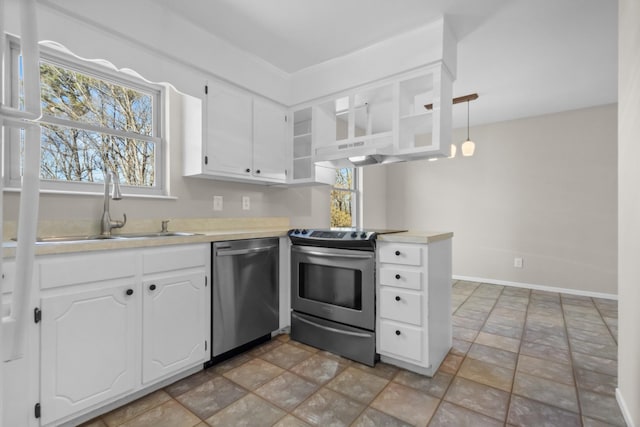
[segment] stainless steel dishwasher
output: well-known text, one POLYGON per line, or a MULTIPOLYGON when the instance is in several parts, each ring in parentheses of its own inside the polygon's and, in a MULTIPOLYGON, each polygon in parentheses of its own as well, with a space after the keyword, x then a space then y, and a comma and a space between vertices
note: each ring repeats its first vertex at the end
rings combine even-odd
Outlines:
POLYGON ((212 361, 225 358, 225 354, 255 340, 270 338, 271 333, 279 328, 279 238, 265 238, 212 243, 212 275, 213 279, 212 296, 212 361))

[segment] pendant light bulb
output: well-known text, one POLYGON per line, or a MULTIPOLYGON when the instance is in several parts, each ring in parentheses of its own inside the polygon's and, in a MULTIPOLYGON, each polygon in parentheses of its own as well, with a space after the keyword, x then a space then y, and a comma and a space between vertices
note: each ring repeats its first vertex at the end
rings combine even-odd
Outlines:
POLYGON ((475 143, 470 139, 469 132, 469 100, 467 100, 467 139, 461 146, 462 155, 465 156, 473 156, 475 149, 475 143))

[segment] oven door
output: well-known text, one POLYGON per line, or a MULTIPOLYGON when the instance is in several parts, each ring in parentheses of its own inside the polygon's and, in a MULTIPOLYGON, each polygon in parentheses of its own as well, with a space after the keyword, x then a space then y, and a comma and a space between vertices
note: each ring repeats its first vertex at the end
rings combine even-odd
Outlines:
POLYGON ((341 323, 374 331, 375 319, 375 253, 371 251, 352 250, 294 245, 291 250, 292 309, 296 311, 341 323))

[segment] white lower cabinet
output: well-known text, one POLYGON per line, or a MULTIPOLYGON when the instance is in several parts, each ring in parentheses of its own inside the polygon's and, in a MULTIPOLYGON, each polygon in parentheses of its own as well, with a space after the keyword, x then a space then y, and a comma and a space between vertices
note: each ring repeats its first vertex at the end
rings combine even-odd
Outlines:
POLYGON ((53 421, 134 390, 137 382, 136 374, 137 350, 136 342, 137 304, 138 294, 127 295, 127 292, 137 288, 133 280, 105 288, 42 298, 41 357, 41 405, 43 409, 41 422, 44 426, 53 421))
POLYGON ((40 284, 41 322, 40 330, 41 426, 54 426, 68 422, 186 370, 199 366, 206 360, 210 327, 207 320, 209 295, 208 279, 210 244, 200 244, 133 250, 127 250, 41 257, 36 262, 40 284))
POLYGON ((379 241, 377 249, 378 262, 377 287, 377 349, 382 361, 399 366, 412 371, 431 376, 435 373, 451 346, 452 341, 451 320, 451 238, 427 244, 399 243, 379 241))
POLYGON ((206 345, 205 336, 208 322, 205 317, 205 278, 203 272, 186 274, 170 274, 153 279, 145 280, 143 286, 143 315, 142 382, 146 384, 202 361, 206 345))

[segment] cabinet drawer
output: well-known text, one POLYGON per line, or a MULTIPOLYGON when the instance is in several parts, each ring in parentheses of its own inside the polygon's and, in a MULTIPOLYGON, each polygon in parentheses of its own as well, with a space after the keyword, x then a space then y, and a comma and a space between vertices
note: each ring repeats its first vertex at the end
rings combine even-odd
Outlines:
POLYGON ((191 245, 177 246, 149 249, 143 253, 143 274, 150 274, 190 268, 197 268, 205 266, 210 253, 208 244, 193 244, 191 245))
POLYGON ((422 263, 422 247, 416 245, 394 244, 385 244, 379 246, 379 261, 383 263, 391 263, 409 265, 420 266, 422 263))
POLYGON ((423 337, 422 330, 419 328, 397 324, 397 323, 381 320, 380 323, 380 345, 379 352, 385 354, 393 355, 422 362, 423 337))
POLYGON ((380 291, 380 316, 384 318, 413 324, 418 326, 422 325, 421 295, 419 294, 406 292, 401 290, 388 288, 382 288, 380 291))
POLYGON ((135 276, 137 272, 138 259, 133 252, 118 251, 104 252, 85 255, 56 255, 42 259, 37 263, 39 270, 40 284, 41 290, 64 286, 77 285, 79 284, 128 278, 135 276))
POLYGON ((398 287, 417 290, 422 290, 422 272, 403 269, 391 266, 380 267, 380 284, 382 285, 398 287))

